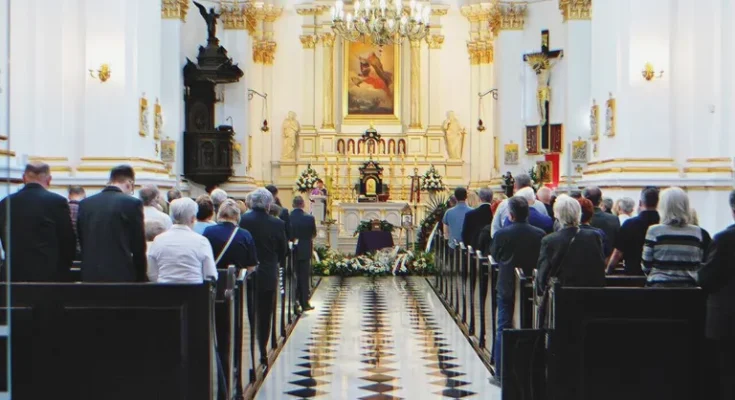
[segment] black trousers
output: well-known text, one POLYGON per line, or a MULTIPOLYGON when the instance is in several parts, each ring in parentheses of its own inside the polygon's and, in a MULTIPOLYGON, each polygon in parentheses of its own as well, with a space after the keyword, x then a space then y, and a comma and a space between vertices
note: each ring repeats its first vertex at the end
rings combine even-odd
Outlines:
POLYGON ((307 259, 308 260, 295 260, 294 263, 296 275, 296 298, 303 310, 308 304, 310 289, 310 282, 311 260, 307 259))
POLYGON ((719 387, 719 397, 712 396, 713 399, 735 399, 735 340, 718 340, 713 342, 718 369, 719 387))
POLYGON ((276 290, 266 290, 258 289, 256 284, 252 286, 256 286, 254 290, 249 290, 248 294, 250 298, 248 299, 249 303, 254 305, 254 307, 248 307, 248 314, 251 327, 255 327, 256 336, 260 352, 261 362, 267 359, 267 347, 271 332, 273 314, 276 301, 276 290))

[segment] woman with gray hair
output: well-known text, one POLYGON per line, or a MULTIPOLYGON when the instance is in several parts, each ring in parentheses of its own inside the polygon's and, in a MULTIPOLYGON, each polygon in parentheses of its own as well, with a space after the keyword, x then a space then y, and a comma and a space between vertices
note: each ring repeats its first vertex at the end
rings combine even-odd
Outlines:
POLYGON ((681 188, 673 187, 662 191, 659 203, 660 224, 650 226, 647 231, 642 254, 642 268, 647 277, 647 286, 656 287, 687 287, 696 285, 695 278, 696 271, 705 258, 711 239, 708 233, 699 227, 692 224, 688 195, 681 188))
POLYGON ((198 209, 197 205, 191 198, 182 198, 173 201, 170 206, 170 211, 174 225, 170 230, 156 237, 148 252, 148 270, 147 274, 151 282, 166 283, 202 283, 206 279, 217 279, 217 274, 212 249, 208 240, 192 230, 198 209))
POLYGON ((605 266, 602 240, 599 234, 591 230, 579 228, 582 214, 581 206, 577 200, 566 195, 560 195, 557 199, 554 206, 554 214, 562 226, 562 229, 543 238, 539 255, 537 280, 538 294, 544 297, 551 278, 557 278, 563 286, 605 286, 605 266))
POLYGON ((238 226, 240 219, 240 210, 235 200, 227 199, 220 206, 217 217, 218 223, 214 226, 207 227, 204 231, 203 235, 209 242, 216 257, 216 263, 218 268, 225 269, 230 265, 236 266, 239 270, 245 268, 252 272, 258 262, 256 254, 255 243, 252 236, 247 230, 243 229, 238 226))

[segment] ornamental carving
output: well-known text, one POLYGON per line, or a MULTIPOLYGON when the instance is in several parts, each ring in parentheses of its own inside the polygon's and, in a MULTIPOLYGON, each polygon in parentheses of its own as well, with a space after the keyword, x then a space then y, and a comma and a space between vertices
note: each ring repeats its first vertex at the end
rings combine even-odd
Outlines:
POLYGON ((320 35, 319 39, 324 47, 333 47, 335 42, 335 35, 332 33, 325 33, 320 35))
POLYGON ((270 41, 259 41, 253 45, 253 61, 257 64, 272 65, 274 61, 274 57, 277 45, 276 42, 270 41))
POLYGON ((313 35, 301 35, 300 38, 301 43, 303 48, 306 49, 314 49, 318 40, 317 36, 313 35))
POLYGON ((472 5, 468 5, 462 6, 460 10, 462 15, 468 19, 470 23, 477 22, 489 21, 493 13, 494 7, 485 7, 481 4, 474 4, 472 5))
POLYGON ((524 30, 525 18, 527 7, 527 3, 513 3, 503 2, 498 4, 496 11, 493 14, 490 20, 490 28, 496 36, 501 30, 524 30))
POLYGON ((184 22, 189 8, 189 0, 162 0, 161 5, 161 17, 165 19, 179 19, 184 22))
POLYGON ((298 15, 305 16, 318 16, 329 9, 329 6, 323 5, 297 5, 296 11, 298 15))
POLYGON ((480 41, 471 41, 467 43, 467 47, 470 58, 470 65, 480 65, 489 64, 493 63, 494 59, 494 48, 492 42, 480 41))
POLYGON ((445 38, 443 35, 433 34, 435 35, 429 35, 426 40, 427 40, 429 48, 432 49, 441 49, 442 46, 444 42, 445 38))
POLYGON ((592 0, 559 0, 559 8, 562 13, 564 21, 571 20, 591 20, 591 14, 592 0))

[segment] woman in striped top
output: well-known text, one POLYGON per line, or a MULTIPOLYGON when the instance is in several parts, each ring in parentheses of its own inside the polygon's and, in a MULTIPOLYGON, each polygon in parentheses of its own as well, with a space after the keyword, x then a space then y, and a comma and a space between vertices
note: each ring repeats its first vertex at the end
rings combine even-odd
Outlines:
POLYGON ((661 224, 649 226, 645 239, 642 257, 642 267, 647 277, 647 286, 656 287, 678 287, 695 286, 695 274, 705 256, 711 240, 708 233, 699 227, 691 224, 691 216, 688 196, 681 188, 673 187, 662 191, 659 209, 661 224))

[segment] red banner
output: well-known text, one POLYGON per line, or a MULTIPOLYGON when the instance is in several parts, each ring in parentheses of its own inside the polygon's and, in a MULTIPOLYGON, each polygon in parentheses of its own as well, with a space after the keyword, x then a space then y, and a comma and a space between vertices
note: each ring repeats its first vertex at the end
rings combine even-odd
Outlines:
POLYGON ((545 161, 549 163, 550 167, 549 176, 550 182, 545 182, 548 187, 555 188, 558 186, 560 178, 560 153, 554 154, 545 154, 545 161))

